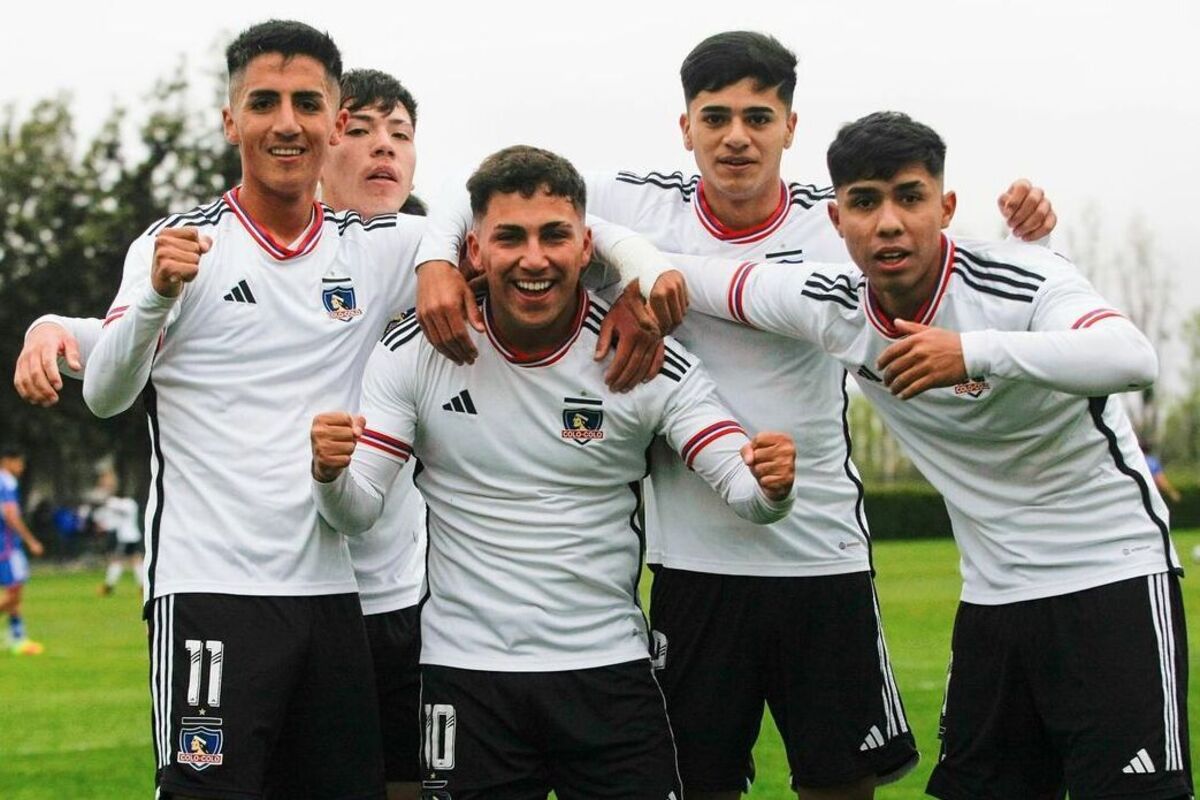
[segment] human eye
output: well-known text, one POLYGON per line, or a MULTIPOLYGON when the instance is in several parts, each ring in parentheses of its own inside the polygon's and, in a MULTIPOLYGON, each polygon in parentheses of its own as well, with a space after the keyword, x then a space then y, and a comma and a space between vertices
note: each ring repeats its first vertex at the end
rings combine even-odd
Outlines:
POLYGON ((717 112, 706 112, 701 115, 701 121, 705 124, 711 127, 718 127, 724 124, 728 121, 728 115, 717 112))
POLYGON ((764 113, 754 113, 747 115, 746 119, 747 123, 755 127, 762 127, 770 124, 773 119, 772 115, 764 113))
POLYGON ((400 131, 393 133, 393 138, 402 141, 410 141, 411 137, 408 133, 400 131))

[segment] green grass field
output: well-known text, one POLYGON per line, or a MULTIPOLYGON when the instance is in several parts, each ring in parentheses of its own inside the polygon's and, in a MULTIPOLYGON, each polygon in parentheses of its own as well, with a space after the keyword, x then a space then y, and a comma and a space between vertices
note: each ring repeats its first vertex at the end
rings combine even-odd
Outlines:
MULTIPOLYGON (((152 765, 144 631, 132 585, 126 582, 114 598, 97 598, 98 573, 42 572, 36 575, 27 590, 26 617, 31 636, 47 645, 44 656, 23 658, 0 653, 0 797, 4 800, 150 798, 152 765)), ((951 541, 877 543, 878 582, 892 657, 909 716, 924 756, 921 766, 901 782, 878 791, 879 800, 920 799, 936 748, 936 732, 952 618, 959 588, 956 555, 951 541)), ((773 724, 766 722, 755 754, 759 775, 751 797, 788 798, 786 762, 773 724)), ((1200 618, 1200 587, 1194 578, 1183 583, 1191 634, 1200 618)), ((1188 554, 1200 540, 1200 530, 1175 534, 1180 554, 1188 554)), ((1196 708, 1200 694, 1193 680, 1189 705, 1196 708)), ((1191 669, 1196 674, 1196 654, 1191 654, 1191 669)))

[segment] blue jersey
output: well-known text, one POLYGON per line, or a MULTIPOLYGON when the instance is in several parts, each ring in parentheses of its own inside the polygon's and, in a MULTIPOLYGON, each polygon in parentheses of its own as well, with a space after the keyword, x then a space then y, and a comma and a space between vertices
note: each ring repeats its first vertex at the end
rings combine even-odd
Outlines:
MULTIPOLYGON (((0 560, 7 560, 13 551, 19 551, 23 550, 21 540, 18 534, 8 526, 3 517, 0 517, 0 560)), ((19 493, 17 480, 12 474, 4 470, 0 470, 0 507, 6 506, 11 503, 19 508, 19 493)))

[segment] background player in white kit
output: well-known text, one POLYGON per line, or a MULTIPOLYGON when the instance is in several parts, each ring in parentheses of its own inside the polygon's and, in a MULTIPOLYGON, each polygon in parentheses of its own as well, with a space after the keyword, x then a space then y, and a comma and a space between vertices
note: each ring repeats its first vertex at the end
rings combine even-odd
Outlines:
POLYGON ((142 532, 138 522, 139 508, 136 499, 118 496, 119 481, 115 471, 106 467, 100 474, 93 492, 95 505, 91 515, 92 523, 113 539, 104 581, 99 588, 100 596, 112 596, 124 569, 129 568, 138 587, 142 586, 142 532))
POLYGON ((471 259, 487 275, 486 326, 474 365, 460 368, 436 353, 413 319, 385 336, 368 366, 363 389, 363 420, 346 413, 321 414, 313 421, 314 487, 323 515, 338 529, 350 531, 372 524, 395 471, 415 453, 423 463, 417 481, 430 507, 428 597, 421 610, 426 796, 466 798, 544 797, 551 788, 561 797, 679 797, 674 754, 663 701, 650 670, 646 625, 636 600, 642 545, 637 517, 646 446, 660 432, 739 513, 761 522, 777 519, 789 509, 795 450, 781 434, 758 434, 752 444, 715 398, 711 384, 690 355, 671 342, 661 375, 623 396, 606 390, 603 368, 592 359, 603 307, 579 286, 579 274, 591 256, 591 234, 584 226, 585 184, 567 161, 546 151, 516 146, 490 156, 468 182, 476 224, 468 242, 471 259))
POLYGON ((944 496, 961 553, 964 588, 955 626, 942 726, 942 750, 927 791, 946 800, 1073 797, 1184 798, 1192 793, 1186 715, 1187 656, 1178 560, 1168 534, 1167 514, 1123 409, 1109 394, 1150 386, 1158 368, 1153 348, 1136 327, 1105 302, 1069 262, 1042 248, 945 238, 941 232, 954 215, 955 195, 942 189, 944 145, 935 132, 901 114, 883 111, 845 126, 829 149, 828 162, 838 197, 829 212, 857 265, 798 270, 776 265, 673 258, 686 275, 694 309, 819 344, 846 366, 917 466, 944 496))
POLYGON ((244 183, 207 207, 157 223, 131 247, 124 283, 91 358, 84 386, 85 399, 101 415, 119 412, 145 385, 152 432, 154 488, 149 512, 152 681, 160 786, 165 793, 189 797, 384 797, 383 776, 369 652, 345 538, 320 521, 308 489, 307 420, 320 407, 357 404, 359 375, 380 330, 413 293, 407 273, 424 222, 412 217, 339 215, 313 201, 318 177, 349 116, 339 105, 340 56, 330 38, 298 22, 271 22, 249 28, 229 47, 230 108, 225 111, 226 136, 241 149, 244 183), (322 742, 296 760, 289 741, 322 742))
MULTIPOLYGON (((871 574, 870 544, 859 477, 850 457, 844 370, 818 348, 695 314, 675 329, 675 337, 700 357, 735 415, 754 428, 788 431, 797 440, 797 500, 789 517, 761 531, 733 515, 671 450, 658 441, 652 453, 647 524, 647 559, 655 568, 650 614, 685 787, 689 798, 736 797, 753 778, 752 750, 767 702, 784 740, 795 786, 804 798, 868 798, 877 784, 898 778, 916 762, 916 752, 887 654, 871 574)), ((737 31, 713 35, 693 48, 680 69, 687 111, 679 119, 685 147, 694 153, 700 175, 623 172, 589 178, 589 212, 635 230, 669 252, 771 260, 796 266, 811 260, 844 260, 847 253, 825 213, 832 190, 781 180, 780 162, 795 133, 796 56, 768 35, 737 31)), ((418 310, 436 342, 438 330, 463 329, 459 310, 472 304, 459 276, 444 264, 421 265, 418 310)), ((1017 233, 1042 237, 1055 221, 1041 192, 1017 181, 1001 199, 1003 211, 1017 233)), ((457 231, 441 231, 438 208, 417 260, 454 258, 457 231)), ((684 302, 651 297, 661 314, 677 324, 684 302)))

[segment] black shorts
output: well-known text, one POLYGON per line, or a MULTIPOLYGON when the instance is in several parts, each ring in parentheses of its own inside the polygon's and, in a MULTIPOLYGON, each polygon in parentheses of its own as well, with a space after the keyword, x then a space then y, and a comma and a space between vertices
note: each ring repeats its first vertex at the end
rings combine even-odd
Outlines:
POLYGON ((420 636, 419 605, 389 612, 363 616, 373 661, 381 729, 385 776, 388 782, 416 783, 421 779, 420 759, 420 636))
POLYGON ((358 595, 267 597, 188 593, 158 597, 153 603, 149 623, 153 739, 156 749, 157 783, 165 797, 177 795, 228 800, 256 800, 260 798, 306 798, 313 800, 384 798, 384 782, 373 674, 358 595))
POLYGON ((141 542, 120 542, 114 539, 111 550, 112 557, 131 557, 142 552, 143 546, 141 542))
POLYGON ((926 791, 945 800, 1052 797, 1066 789, 1073 800, 1096 798, 1174 798, 1192 793, 1186 711, 1187 687, 1187 646, 1179 584, 1175 575, 1159 574, 1045 599, 991 606, 960 603, 954 628, 951 661, 941 727, 942 751, 926 791))
POLYGON ((543 800, 552 789, 560 800, 592 800, 603 797, 631 800, 676 800, 681 796, 671 735, 662 695, 646 660, 615 665, 559 672, 488 672, 424 665, 422 679, 424 798, 432 800, 543 800))
POLYGON ((880 784, 896 780, 915 766, 918 756, 896 685, 882 632, 877 601, 869 572, 817 577, 725 576, 658 567, 655 571, 650 607, 656 666, 667 699, 686 792, 745 790, 753 778, 752 749, 759 732, 765 702, 771 710, 785 744, 794 787, 837 787, 873 776, 880 784))

